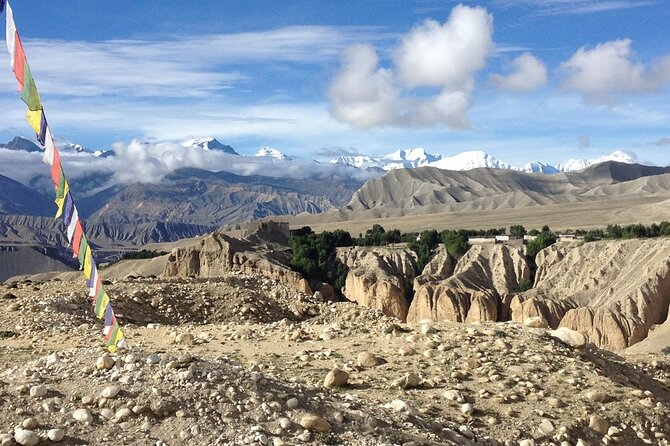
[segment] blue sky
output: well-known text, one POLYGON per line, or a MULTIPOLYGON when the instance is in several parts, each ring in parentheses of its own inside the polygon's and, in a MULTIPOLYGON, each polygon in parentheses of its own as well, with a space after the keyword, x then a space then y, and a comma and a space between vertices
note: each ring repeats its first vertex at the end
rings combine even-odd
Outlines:
MULTIPOLYGON (((447 156, 466 150, 483 150, 513 165, 535 160, 557 163, 569 158, 591 158, 618 150, 633 152, 642 162, 670 165, 670 41, 667 37, 670 9, 665 1, 501 0, 482 2, 416 1, 202 1, 186 2, 136 1, 92 2, 85 0, 64 1, 12 1, 15 19, 55 137, 81 143, 92 148, 106 148, 119 141, 178 141, 193 137, 214 136, 243 153, 253 153, 265 144, 304 158, 326 157, 328 153, 384 154, 401 148, 422 147, 447 156)), ((5 70, 0 70, 0 140, 30 133, 5 53, 5 70)))

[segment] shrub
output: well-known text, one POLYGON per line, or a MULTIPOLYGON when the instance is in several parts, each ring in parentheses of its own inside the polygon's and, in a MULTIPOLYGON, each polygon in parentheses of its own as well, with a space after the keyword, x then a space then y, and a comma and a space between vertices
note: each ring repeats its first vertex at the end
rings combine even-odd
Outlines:
POLYGON ((442 231, 441 238, 446 250, 454 258, 458 259, 464 255, 468 251, 470 247, 467 237, 463 234, 458 232, 452 231, 442 231))

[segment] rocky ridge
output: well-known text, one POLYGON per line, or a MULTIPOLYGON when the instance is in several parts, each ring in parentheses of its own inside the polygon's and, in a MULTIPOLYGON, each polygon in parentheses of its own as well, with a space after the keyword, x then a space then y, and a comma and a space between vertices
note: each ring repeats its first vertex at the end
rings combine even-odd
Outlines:
POLYGON ((4 445, 21 444, 80 443, 264 445, 324 444, 373 445, 505 445, 668 444, 666 421, 670 415, 670 365, 665 358, 625 358, 585 345, 575 350, 545 331, 510 322, 404 324, 379 312, 348 303, 327 303, 265 278, 238 272, 212 279, 122 278, 108 285, 130 342, 130 350, 112 356, 101 353, 100 326, 92 317, 82 282, 22 282, 0 287, 0 403, 0 441, 4 445), (323 381, 329 375, 338 377, 333 388, 323 381))

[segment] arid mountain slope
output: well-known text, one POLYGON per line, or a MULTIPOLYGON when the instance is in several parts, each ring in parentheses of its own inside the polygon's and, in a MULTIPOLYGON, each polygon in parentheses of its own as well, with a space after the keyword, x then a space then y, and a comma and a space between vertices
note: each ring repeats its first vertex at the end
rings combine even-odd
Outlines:
POLYGON ((347 208, 352 211, 375 210, 395 216, 400 212, 411 213, 425 207, 441 206, 453 211, 546 205, 579 202, 640 193, 670 196, 670 169, 608 162, 591 167, 580 172, 548 175, 490 169, 475 169, 468 171, 450 171, 427 167, 391 171, 383 177, 370 180, 354 194, 347 208))
POLYGON ((623 349, 643 340, 652 326, 666 321, 670 304, 670 238, 642 240, 606 241, 589 243, 577 246, 557 256, 547 255, 540 259, 538 280, 534 289, 516 296, 511 305, 512 320, 522 321, 529 316, 542 315, 553 326, 562 326, 583 332, 592 343, 610 349, 623 349))

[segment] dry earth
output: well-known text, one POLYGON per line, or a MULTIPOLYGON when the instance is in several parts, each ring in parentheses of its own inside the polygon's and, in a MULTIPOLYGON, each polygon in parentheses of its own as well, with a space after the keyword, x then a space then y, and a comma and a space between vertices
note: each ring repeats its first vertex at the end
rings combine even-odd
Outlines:
POLYGON ((237 273, 209 279, 132 278, 115 280, 107 286, 130 342, 130 349, 111 358, 102 356, 100 323, 95 323, 81 281, 25 281, 0 287, 0 444, 49 444, 63 437, 59 444, 190 445, 293 445, 406 445, 491 444, 527 445, 668 444, 670 408, 670 365, 665 355, 619 356, 589 345, 574 349, 549 336, 549 331, 507 322, 470 325, 447 322, 409 325, 352 303, 326 303, 260 276, 237 273))

